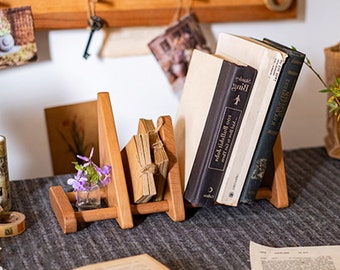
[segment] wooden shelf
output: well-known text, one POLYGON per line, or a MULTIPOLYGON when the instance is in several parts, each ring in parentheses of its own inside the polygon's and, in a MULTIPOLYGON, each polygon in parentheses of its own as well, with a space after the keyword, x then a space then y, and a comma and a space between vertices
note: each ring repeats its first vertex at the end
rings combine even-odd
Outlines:
MULTIPOLYGON (((98 0, 96 7, 96 14, 104 19, 109 27, 144 26, 169 25, 175 17, 178 7, 179 1, 169 0, 155 0, 151 1, 129 0, 98 0)), ((271 20, 279 20, 292 18, 296 18, 297 14, 297 1, 293 0, 292 4, 286 11, 271 11, 265 4, 265 0, 192 0, 191 9, 196 15, 201 23, 231 22, 240 21, 271 20)), ((50 0, 46 1, 38 0, 0 0, 0 8, 7 8, 23 6, 31 6, 36 30, 47 29, 62 29, 87 28, 88 4, 87 0, 50 0)), ((191 1, 182 1, 183 5, 182 10, 182 14, 188 11, 187 4, 191 1)))

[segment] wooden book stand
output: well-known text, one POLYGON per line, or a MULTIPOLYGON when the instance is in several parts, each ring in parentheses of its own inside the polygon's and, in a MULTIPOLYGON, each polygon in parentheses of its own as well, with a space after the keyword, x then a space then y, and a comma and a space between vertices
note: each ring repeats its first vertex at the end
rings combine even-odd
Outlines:
POLYGON ((130 204, 129 195, 122 160, 112 109, 109 94, 105 92, 98 93, 98 94, 97 106, 98 110, 98 129, 99 141, 100 165, 110 164, 112 168, 111 174, 112 178, 107 187, 101 189, 102 197, 107 203, 108 207, 98 209, 76 212, 71 203, 76 201, 75 192, 64 192, 62 186, 55 186, 51 187, 49 193, 51 206, 64 233, 77 232, 77 222, 90 222, 108 219, 116 219, 122 229, 133 228, 133 215, 142 214, 148 214, 160 212, 166 212, 171 219, 175 221, 183 221, 185 218, 185 210, 184 205, 175 144, 171 119, 169 116, 162 116, 163 124, 159 132, 169 158, 169 167, 167 183, 163 201, 151 202, 140 204, 130 204))
POLYGON ((261 186, 256 195, 256 199, 266 199, 270 201, 276 208, 283 208, 288 207, 289 203, 288 198, 288 194, 285 171, 283 154, 281 136, 279 132, 277 139, 273 148, 273 167, 274 171, 271 183, 267 186, 261 186))
MULTIPOLYGON (((171 119, 169 116, 162 116, 163 124, 159 132, 169 158, 169 169, 166 189, 165 191, 164 200, 157 202, 150 202, 139 204, 131 204, 130 202, 126 179, 124 172, 123 164, 109 95, 106 91, 98 94, 97 106, 98 112, 98 122, 100 165, 110 164, 112 168, 112 179, 107 187, 101 189, 102 198, 107 203, 108 207, 91 210, 81 211, 75 211, 71 203, 76 201, 75 192, 65 192, 61 186, 54 186, 50 188, 49 193, 51 206, 64 233, 69 233, 76 232, 78 222, 91 222, 109 219, 116 219, 122 229, 132 228, 134 226, 133 221, 133 215, 157 213, 160 212, 166 212, 171 219, 175 221, 181 221, 185 220, 185 211, 182 186, 181 182, 176 150, 171 119)), ((281 137, 279 135, 273 149, 274 163, 275 170, 273 179, 270 187, 261 187, 257 194, 256 199, 268 199, 276 208, 283 208, 288 206, 288 196, 281 141, 281 137)))

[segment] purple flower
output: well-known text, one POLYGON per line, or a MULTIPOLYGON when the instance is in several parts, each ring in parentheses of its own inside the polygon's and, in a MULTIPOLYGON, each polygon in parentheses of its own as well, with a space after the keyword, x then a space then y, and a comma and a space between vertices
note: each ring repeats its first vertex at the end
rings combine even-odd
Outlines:
POLYGON ((108 184, 110 180, 111 166, 106 165, 101 168, 92 161, 93 154, 94 152, 94 148, 92 148, 89 157, 85 157, 83 156, 77 155, 77 157, 85 162, 83 165, 79 165, 78 162, 74 162, 75 166, 77 170, 77 175, 67 180, 67 183, 73 187, 74 191, 81 190, 86 190, 93 184, 97 184, 97 182, 101 182, 104 186, 108 184))
POLYGON ((77 155, 77 159, 78 158, 86 162, 86 163, 83 164, 84 167, 90 166, 89 165, 94 162, 92 162, 92 158, 94 153, 94 147, 92 147, 91 150, 90 155, 89 157, 85 157, 80 155, 77 155))
POLYGON ((80 169, 77 174, 74 178, 71 178, 67 180, 67 183, 73 187, 74 191, 81 190, 85 190, 86 188, 87 180, 86 176, 83 176, 83 173, 80 169))

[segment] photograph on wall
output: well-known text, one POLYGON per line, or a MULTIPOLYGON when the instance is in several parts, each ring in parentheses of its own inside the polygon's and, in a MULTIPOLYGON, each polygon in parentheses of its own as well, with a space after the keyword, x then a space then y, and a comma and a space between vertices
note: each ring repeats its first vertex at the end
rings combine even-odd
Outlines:
POLYGON ((4 69, 10 67, 22 65, 37 60, 37 46, 35 41, 33 17, 29 6, 14 8, 0 9, 0 69, 4 69))
POLYGON ((180 96, 182 91, 189 64, 193 50, 197 49, 211 53, 211 51, 209 47, 198 22, 194 14, 191 13, 184 17, 174 24, 167 28, 165 32, 151 41, 148 45, 150 49, 166 76, 176 95, 180 96))
POLYGON ((99 152, 98 131, 97 108, 97 101, 90 101, 86 102, 45 108, 45 116, 53 170, 54 175, 57 175, 75 172, 74 164, 72 162, 77 162, 83 163, 83 161, 77 159, 77 155, 85 156, 88 157, 93 146, 94 148, 94 155, 92 159, 96 164, 99 164, 99 152))

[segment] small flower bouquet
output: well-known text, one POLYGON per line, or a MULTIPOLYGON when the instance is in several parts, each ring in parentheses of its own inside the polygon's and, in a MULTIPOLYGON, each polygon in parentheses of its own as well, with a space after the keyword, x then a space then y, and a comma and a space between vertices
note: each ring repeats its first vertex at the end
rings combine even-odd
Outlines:
POLYGON ((77 206, 79 210, 85 210, 99 208, 101 199, 100 196, 100 186, 106 186, 110 180, 111 166, 106 165, 101 168, 92 161, 93 154, 94 152, 94 148, 92 148, 89 157, 86 157, 78 155, 77 156, 80 160, 84 161, 84 164, 80 164, 77 162, 73 162, 77 171, 77 173, 74 177, 67 180, 67 183, 72 186, 77 193, 76 200, 77 198, 77 206))

